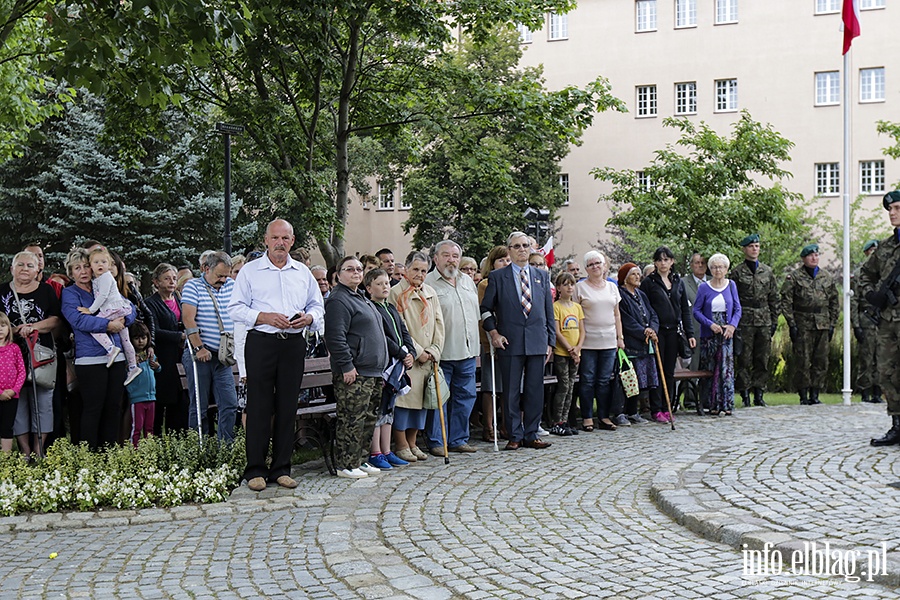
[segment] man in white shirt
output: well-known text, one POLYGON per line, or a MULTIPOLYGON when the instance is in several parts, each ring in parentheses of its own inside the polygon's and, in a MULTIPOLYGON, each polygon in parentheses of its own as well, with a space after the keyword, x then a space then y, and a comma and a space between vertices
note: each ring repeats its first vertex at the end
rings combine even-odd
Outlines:
POLYGON ((247 466, 244 475, 250 489, 257 492, 265 489, 267 481, 276 482, 283 487, 296 488, 297 482, 290 477, 297 402, 304 369, 306 345, 302 330, 307 327, 320 331, 324 323, 324 305, 317 281, 306 266, 290 257, 290 251, 295 239, 291 223, 277 218, 268 224, 264 240, 267 251, 263 257, 246 265, 239 273, 228 309, 234 321, 245 323, 248 329, 245 351, 247 370, 247 417, 246 440, 247 466), (266 466, 266 456, 270 440, 273 448, 271 467, 266 466))

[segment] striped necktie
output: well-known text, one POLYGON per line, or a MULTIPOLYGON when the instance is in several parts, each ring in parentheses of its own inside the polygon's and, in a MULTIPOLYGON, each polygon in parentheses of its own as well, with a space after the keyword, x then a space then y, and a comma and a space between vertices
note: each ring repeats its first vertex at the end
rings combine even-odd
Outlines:
POLYGON ((526 317, 529 315, 531 308, 531 299, 530 288, 527 274, 525 269, 521 269, 520 272, 521 296, 521 300, 523 312, 526 317))

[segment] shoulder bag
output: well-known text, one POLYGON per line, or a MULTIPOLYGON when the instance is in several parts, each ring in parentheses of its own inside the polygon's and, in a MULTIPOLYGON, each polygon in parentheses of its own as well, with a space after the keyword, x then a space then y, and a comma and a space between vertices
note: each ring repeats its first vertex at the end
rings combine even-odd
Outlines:
MULTIPOLYGON (((26 381, 32 381, 44 389, 54 389, 56 384, 57 367, 55 347, 47 347, 39 342, 39 334, 36 330, 24 337, 29 353, 30 359, 26 359, 26 364, 29 368, 26 381)), ((9 283, 18 305, 21 324, 26 325, 22 316, 24 312, 22 304, 13 282, 9 283)))
POLYGON ((441 368, 434 369, 434 375, 426 378, 423 396, 423 409, 428 410, 435 410, 439 408, 438 397, 438 386, 440 389, 440 397, 443 399, 449 399, 450 395, 450 391, 441 368))
POLYGON ((216 298, 212 293, 208 284, 204 280, 203 284, 212 301, 217 318, 220 338, 219 337, 218 359, 221 364, 225 366, 232 366, 236 364, 235 354, 234 333, 224 331, 224 326, 216 298))
POLYGON ((620 348, 617 353, 618 363, 619 378, 622 384, 625 395, 628 398, 636 396, 640 393, 638 378, 632 363, 626 354, 624 350, 620 348))

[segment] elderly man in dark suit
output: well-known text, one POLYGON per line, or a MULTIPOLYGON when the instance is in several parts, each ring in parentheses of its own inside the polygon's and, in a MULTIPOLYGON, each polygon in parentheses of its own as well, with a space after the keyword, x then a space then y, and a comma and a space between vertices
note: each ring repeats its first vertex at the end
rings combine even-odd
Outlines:
POLYGON ((538 449, 548 448, 551 444, 540 439, 537 434, 543 407, 543 368, 553 350, 556 340, 551 291, 548 276, 544 271, 529 266, 528 259, 531 249, 527 235, 518 231, 510 234, 507 244, 513 264, 491 272, 481 307, 483 326, 496 350, 502 384, 505 394, 505 419, 509 440, 505 450, 516 450, 523 446, 538 449), (524 373, 524 387, 519 391, 524 373))

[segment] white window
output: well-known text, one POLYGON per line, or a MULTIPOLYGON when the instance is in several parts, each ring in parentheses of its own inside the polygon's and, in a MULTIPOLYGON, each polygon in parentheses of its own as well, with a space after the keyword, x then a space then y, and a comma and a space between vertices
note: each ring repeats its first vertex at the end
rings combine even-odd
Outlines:
POLYGON ((520 24, 516 26, 519 33, 519 39, 520 43, 532 43, 533 39, 533 35, 531 30, 525 25, 520 24))
POLYGON ((840 194, 840 182, 839 163, 818 163, 815 165, 816 171, 816 194, 822 196, 834 196, 840 194))
POLYGON ((410 210, 412 207, 411 203, 406 199, 404 192, 402 183, 397 185, 397 195, 400 200, 399 204, 401 210, 410 210))
POLYGON ((724 80, 715 80, 716 90, 716 112, 735 111, 738 109, 737 89, 737 79, 728 79, 724 80))
POLYGON ((883 8, 886 6, 885 0, 860 0, 859 4, 859 8, 862 10, 876 9, 883 8))
POLYGON ((841 0, 816 0, 816 8, 815 10, 816 14, 822 14, 835 13, 841 11, 841 0))
POLYGON ((642 170, 636 172, 636 177, 639 188, 643 191, 647 192, 651 191, 652 185, 652 179, 642 170))
POLYGON ((568 38, 567 21, 567 14, 549 13, 549 40, 560 40, 568 38))
POLYGON ((565 173, 559 174, 559 184, 563 192, 564 196, 564 200, 563 205, 568 207, 570 198, 569 195, 569 174, 565 173))
POLYGON ((651 31, 657 30, 657 0, 638 0, 635 2, 636 18, 636 32, 651 31))
POLYGON ((876 102, 885 100, 885 71, 884 67, 874 68, 860 69, 860 102, 876 102))
POLYGON ((392 210, 394 207, 394 184, 391 182, 379 182, 378 187, 378 210, 392 210))
POLYGON ((680 115, 695 114, 697 111, 697 93, 696 82, 686 82, 684 83, 677 83, 675 87, 676 97, 676 101, 675 114, 680 115))
POLYGON ((885 169, 883 160, 878 160, 874 161, 860 161, 860 193, 869 195, 885 193, 885 169))
POLYGON ((736 23, 738 20, 738 0, 716 0, 716 24, 736 23))
POLYGON ((815 103, 817 106, 828 105, 836 105, 840 103, 840 76, 838 71, 831 71, 827 72, 820 72, 815 74, 815 82, 816 90, 815 103))
POLYGON ((697 25, 697 0, 675 0, 676 26, 677 28, 686 27, 693 27, 697 25))
POLYGON ((657 115, 657 89, 655 85, 647 85, 643 86, 637 86, 636 90, 637 102, 637 117, 649 117, 657 115))

